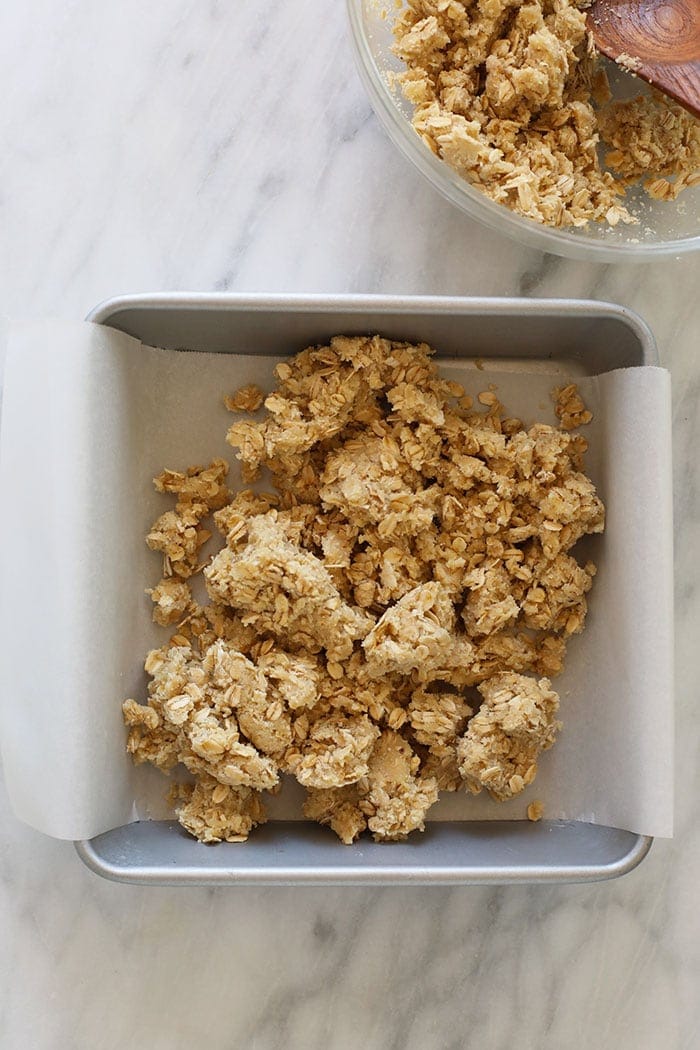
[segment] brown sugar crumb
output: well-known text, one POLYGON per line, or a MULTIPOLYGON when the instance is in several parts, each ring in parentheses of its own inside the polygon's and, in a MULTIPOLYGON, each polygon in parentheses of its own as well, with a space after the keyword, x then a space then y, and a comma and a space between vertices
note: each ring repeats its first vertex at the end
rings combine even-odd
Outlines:
MULTIPOLYGON (((606 102, 610 91, 584 17, 590 0, 531 0, 526 4, 507 0, 476 0, 467 4, 445 0, 406 0, 394 24, 394 52, 407 66, 398 79, 405 97, 413 106, 412 126, 433 152, 488 197, 529 218, 551 226, 583 226, 591 220, 611 224, 637 222, 621 202, 630 181, 643 177, 648 194, 663 198, 677 195, 699 169, 697 120, 655 93, 642 103, 606 102), (604 169, 599 161, 597 147, 601 138, 612 147, 604 169), (672 172, 678 177, 665 192, 658 185, 659 177, 672 172)), ((630 69, 638 64, 628 56, 621 56, 621 64, 630 69)))
POLYGON ((285 767, 304 786, 320 788, 336 788, 355 783, 368 772, 368 761, 380 731, 366 716, 349 717, 339 714, 333 714, 315 721, 307 738, 300 747, 295 747, 287 754, 285 767))
POLYGON ((235 788, 221 784, 211 777, 203 775, 193 784, 185 783, 176 785, 170 796, 179 820, 187 831, 204 843, 214 843, 222 841, 235 842, 245 841, 253 827, 266 822, 265 810, 259 793, 244 787, 235 788))
POLYGON ((182 512, 168 511, 155 521, 146 539, 150 549, 163 552, 163 574, 166 578, 175 575, 187 579, 199 570, 199 550, 211 536, 210 532, 200 526, 200 516, 198 512, 185 508, 182 512))
POLYGON ((190 647, 173 646, 151 651, 146 659, 145 668, 151 679, 148 704, 143 708, 130 699, 124 703, 125 718, 132 727, 126 747, 138 761, 151 761, 163 768, 181 762, 193 773, 207 773, 223 784, 268 789, 278 782, 277 770, 273 763, 242 735, 242 721, 252 721, 265 698, 267 689, 264 675, 245 657, 220 641, 213 644, 199 658, 190 647), (168 748, 161 753, 163 737, 168 748))
POLYGON ((458 765, 457 745, 474 711, 460 693, 447 691, 446 686, 432 690, 422 686, 413 692, 409 705, 406 709, 413 738, 417 744, 427 748, 428 752, 421 764, 421 775, 435 779, 439 791, 454 791, 464 786, 458 765))
POLYGON ((325 507, 339 509, 351 523, 361 526, 375 524, 386 537, 395 532, 416 532, 430 522, 432 515, 430 507, 424 506, 417 491, 417 475, 402 456, 396 441, 387 435, 383 437, 368 436, 349 441, 342 449, 329 455, 326 466, 321 478, 320 498, 325 507))
POLYGON ((569 555, 561 553, 551 559, 536 566, 529 586, 521 602, 522 621, 526 627, 555 632, 563 631, 567 635, 578 633, 583 629, 587 608, 585 594, 590 590, 595 572, 595 566, 589 563, 582 567, 569 555))
POLYGON ((630 72, 636 72, 642 67, 643 63, 639 57, 622 52, 617 57, 615 60, 618 65, 630 72))
POLYGON ((174 645, 191 645, 201 653, 218 640, 224 640, 234 649, 249 657, 254 647, 259 642, 258 636, 252 627, 246 626, 229 608, 213 603, 202 606, 193 601, 188 614, 179 625, 178 637, 184 638, 184 642, 171 640, 174 645))
POLYGON ((544 804, 539 800, 534 800, 527 806, 527 819, 532 822, 537 822, 542 819, 544 811, 544 804))
POLYGON ((224 547, 205 571, 208 589, 212 598, 241 612, 243 623, 255 625, 258 630, 272 633, 293 649, 305 648, 313 653, 325 648, 329 655, 344 658, 351 654, 354 642, 363 637, 374 623, 370 617, 345 603, 322 562, 313 554, 300 548, 286 538, 274 510, 265 515, 256 516, 250 523, 248 543, 239 553, 224 547))
POLYGON ((519 614, 520 608, 512 593, 512 582, 509 572, 498 560, 490 560, 481 564, 471 578, 472 582, 467 595, 462 615, 465 626, 470 635, 475 637, 493 634, 515 621, 519 614))
POLYGON ((164 471, 153 480, 157 491, 178 495, 176 509, 181 510, 187 508, 200 516, 223 507, 229 500, 230 494, 225 484, 229 469, 228 464, 222 460, 214 460, 209 467, 191 467, 184 473, 168 470, 164 471))
POLYGON ((366 781, 367 790, 359 805, 367 820, 367 824, 376 841, 393 841, 405 839, 413 830, 424 830, 424 818, 428 808, 438 800, 438 788, 434 778, 421 775, 419 758, 412 750, 408 742, 395 732, 385 731, 377 742, 370 759, 366 781))
POLYGON ((587 409, 574 383, 561 388, 557 388, 552 392, 555 399, 555 412, 563 429, 572 430, 589 423, 593 417, 592 413, 587 409))
MULTIPOLYGON (((331 828, 345 844, 368 831, 380 842, 399 840, 420 829, 440 791, 488 791, 496 801, 515 796, 534 780, 539 755, 555 743, 559 700, 548 681, 563 669, 568 639, 583 629, 596 566, 575 559, 578 539, 604 530, 605 509, 584 469, 585 439, 570 430, 591 419, 573 384, 555 392, 560 427, 526 423, 507 415, 492 386, 468 396, 460 384, 442 379, 429 347, 371 337, 337 337, 278 364, 278 385, 266 399, 264 419, 236 422, 228 433, 247 478, 266 470, 274 492, 227 491, 225 462, 162 472, 154 483, 175 502, 148 531, 147 545, 164 556, 162 577, 151 590, 154 620, 172 631, 169 642, 147 654, 148 696, 123 702, 128 754, 167 773, 182 767, 194 781, 176 785, 171 797, 182 826, 203 842, 241 841, 266 818, 261 793, 279 791, 282 773, 293 776, 306 790, 305 816, 331 828), (209 601, 200 605, 185 581, 202 567, 209 601), (218 552, 202 559, 210 519, 220 536, 218 552)), ((416 40, 441 39, 428 25, 416 40)), ((540 90, 557 92, 554 80, 540 90)))
POLYGON ((189 609, 192 599, 191 591, 188 585, 181 580, 172 577, 162 579, 156 587, 146 591, 154 602, 153 615, 153 620, 161 626, 171 625, 181 620, 189 609))
POLYGON ((201 525, 201 521, 212 511, 218 510, 228 502, 230 493, 225 483, 229 468, 224 460, 214 460, 209 467, 193 466, 184 473, 166 469, 153 480, 157 491, 177 496, 176 509, 165 512, 154 523, 147 537, 148 547, 163 553, 163 576, 167 578, 174 575, 187 579, 199 570, 199 550, 211 536, 210 532, 201 525))
POLYGON ((241 387, 231 395, 227 395, 224 399, 225 407, 232 412, 238 412, 255 413, 261 406, 265 396, 260 387, 254 384, 249 384, 241 387))
POLYGON ((535 778, 539 753, 553 745, 560 723, 555 720, 560 700, 547 679, 536 680, 513 672, 504 672, 480 684, 478 688, 484 699, 484 703, 477 714, 470 720, 466 733, 458 745, 459 768, 468 790, 475 794, 486 788, 494 799, 503 801, 522 792, 535 778))
POLYGON ((408 717, 416 742, 428 746, 435 746, 455 742, 464 730, 468 719, 473 713, 472 709, 460 694, 444 691, 430 691, 423 686, 413 692, 407 709, 408 717))
POLYGON ((247 538, 248 523, 251 518, 264 513, 277 506, 278 500, 274 495, 257 493, 249 489, 245 489, 235 494, 232 501, 214 513, 213 517, 216 528, 223 534, 227 541, 227 545, 233 548, 240 546, 247 538))
POLYGON ((303 807, 304 816, 323 825, 329 826, 343 843, 348 845, 355 841, 367 826, 367 819, 358 806, 360 795, 356 784, 345 787, 320 789, 309 787, 303 807))
POLYGON ((385 613, 367 635, 362 643, 366 657, 368 674, 372 677, 382 677, 390 673, 409 674, 413 671, 420 672, 421 677, 429 676, 437 669, 459 661, 467 661, 472 648, 467 640, 458 638, 453 632, 456 619, 454 609, 448 595, 439 583, 433 582, 419 585, 401 598, 385 613))
POLYGON ((317 658, 301 654, 290 654, 273 648, 258 659, 258 666, 265 675, 268 685, 268 692, 272 695, 278 697, 283 706, 293 712, 302 709, 313 708, 319 697, 319 682, 320 672, 317 658))
POLYGON ((657 92, 621 102, 613 103, 602 110, 599 116, 600 134, 608 149, 604 160, 626 185, 643 178, 645 188, 649 195, 658 199, 675 199, 684 187, 698 184, 700 180, 700 123, 675 102, 657 92))

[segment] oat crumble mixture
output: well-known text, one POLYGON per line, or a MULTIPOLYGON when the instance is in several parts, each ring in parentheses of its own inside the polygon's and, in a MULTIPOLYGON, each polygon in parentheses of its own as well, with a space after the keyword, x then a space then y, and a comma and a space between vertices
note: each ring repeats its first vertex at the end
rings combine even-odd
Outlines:
MULTIPOLYGON (((493 200, 522 215, 551 226, 583 226, 591 220, 614 224, 638 222, 622 203, 628 186, 640 181, 650 198, 672 201, 686 187, 700 183, 700 121, 658 91, 623 102, 613 101, 605 71, 586 25, 585 10, 591 0, 406 0, 394 24, 394 52, 407 66, 398 78, 404 95, 414 108, 412 125, 434 153, 493 200), (605 145, 603 168, 598 157, 598 141, 605 145)), ((634 71, 630 56, 621 56, 621 67, 634 71)))
POLYGON ((184 766, 192 777, 169 793, 182 826, 203 842, 240 841, 266 819, 262 793, 279 791, 281 774, 291 774, 307 790, 304 812, 350 844, 366 829, 379 841, 396 840, 424 827, 425 814, 443 791, 487 792, 498 801, 515 797, 534 781, 539 755, 556 741, 559 699, 549 680, 561 672, 568 638, 583 629, 595 565, 577 561, 570 551, 582 536, 604 530, 604 507, 582 466, 587 440, 574 430, 592 418, 573 385, 554 391, 560 427, 508 418, 493 389, 480 392, 475 405, 460 386, 441 377, 429 347, 373 337, 335 337, 328 346, 311 347, 276 366, 277 388, 267 396, 248 386, 225 400, 231 411, 252 413, 264 402, 265 419, 237 419, 226 436, 241 463, 244 484, 271 480, 271 491, 228 491, 225 461, 159 474, 154 485, 176 501, 152 526, 146 543, 163 557, 162 579, 149 592, 155 621, 174 630, 167 643, 148 654, 144 667, 150 678, 146 704, 129 698, 123 705, 130 755, 167 773, 184 766), (205 560, 200 550, 211 534, 207 520, 223 537, 220 551, 205 560), (196 602, 187 580, 202 571, 210 602, 196 602))

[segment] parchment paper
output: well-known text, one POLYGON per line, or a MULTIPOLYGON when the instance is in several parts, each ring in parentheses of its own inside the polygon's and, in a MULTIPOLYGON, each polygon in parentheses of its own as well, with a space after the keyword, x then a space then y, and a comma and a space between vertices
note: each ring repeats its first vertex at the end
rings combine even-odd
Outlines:
MULTIPOLYGON (((154 769, 135 769, 125 752, 120 704, 125 697, 145 698, 144 654, 169 634, 151 622, 151 603, 143 592, 160 578, 160 556, 148 550, 143 539, 152 520, 171 503, 152 489, 151 478, 166 465, 177 469, 220 456, 231 462, 231 487, 240 483, 236 461, 224 437, 232 416, 222 406, 222 395, 249 381, 271 388, 273 358, 158 350, 99 325, 46 322, 12 327, 9 332, 0 449, 0 486, 4 507, 0 523, 0 742, 8 791, 17 816, 44 832, 60 838, 83 839, 143 816, 170 817, 164 798, 169 782, 154 769)), ((577 819, 659 836, 672 835, 673 698, 672 681, 672 552, 670 382, 665 370, 646 367, 575 379, 595 417, 585 433, 591 443, 586 465, 607 506, 606 534, 585 541, 573 552, 598 564, 585 631, 570 643, 565 672, 553 682, 561 697, 562 734, 553 749, 542 757, 536 781, 525 794, 505 805, 465 794, 445 795, 430 819, 522 819, 532 798, 543 800, 546 818, 577 819)), ((550 392, 563 376, 500 366, 492 373, 466 361, 443 361, 444 372, 475 394, 493 382, 508 412, 530 422, 554 422, 550 392)), ((273 818, 300 819, 300 792, 290 782, 270 806, 273 818)))

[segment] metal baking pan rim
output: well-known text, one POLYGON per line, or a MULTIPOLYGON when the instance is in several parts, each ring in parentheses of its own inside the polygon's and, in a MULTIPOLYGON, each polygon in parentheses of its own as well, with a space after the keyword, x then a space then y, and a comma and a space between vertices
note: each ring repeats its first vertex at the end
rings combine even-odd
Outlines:
POLYGON ((604 300, 569 298, 539 298, 378 294, 372 293, 243 293, 160 292, 124 294, 107 298, 92 308, 86 317, 87 322, 106 325, 117 312, 127 309, 147 310, 165 307, 190 310, 235 309, 286 311, 297 313, 316 311, 332 313, 341 310, 359 313, 370 310, 399 311, 408 315, 429 312, 440 314, 459 313, 463 314, 496 313, 504 316, 537 315, 556 317, 608 317, 624 321, 636 336, 642 348, 644 364, 658 364, 658 352, 653 334, 647 322, 635 311, 625 306, 604 300))
MULTIPOLYGON (((644 320, 633 310, 607 301, 561 298, 474 297, 353 294, 244 293, 157 293, 122 294, 102 301, 89 312, 86 321, 108 325, 115 314, 125 310, 146 311, 164 309, 197 311, 226 310, 303 313, 307 312, 328 313, 399 312, 408 316, 426 314, 469 316, 483 314, 518 317, 524 315, 567 318, 611 318, 625 323, 641 346, 641 364, 658 365, 659 358, 653 334, 644 320)), ((289 884, 400 885, 510 884, 527 883, 571 883, 608 880, 630 872, 645 858, 653 841, 651 836, 633 835, 629 851, 603 864, 486 866, 432 865, 429 872, 422 866, 393 868, 390 863, 357 868, 343 866, 304 868, 283 865, 231 870, 208 870, 192 865, 179 867, 176 871, 160 863, 129 865, 109 861, 97 851, 96 839, 77 841, 74 847, 83 861, 93 872, 113 881, 165 885, 285 885, 289 884)))
MULTIPOLYGON (((332 866, 260 865, 256 867, 210 869, 199 865, 179 866, 158 863, 134 865, 107 859, 96 846, 96 839, 76 841, 74 845, 79 857, 92 872, 110 881, 146 885, 173 886, 190 885, 225 886, 276 885, 280 886, 295 885, 396 886, 400 885, 445 886, 459 885, 578 884, 615 879, 634 870, 648 854, 654 840, 651 836, 636 835, 629 851, 614 860, 601 864, 584 864, 552 865, 531 863, 508 867, 499 866, 444 864, 397 867, 389 863, 362 866, 337 864, 332 866)), ((551 822, 573 826, 583 822, 551 822)), ((172 822, 152 822, 171 826, 172 822)))

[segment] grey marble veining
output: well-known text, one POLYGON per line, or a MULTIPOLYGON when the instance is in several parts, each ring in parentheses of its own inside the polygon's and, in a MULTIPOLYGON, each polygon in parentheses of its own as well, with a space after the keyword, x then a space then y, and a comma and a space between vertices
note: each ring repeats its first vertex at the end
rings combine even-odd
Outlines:
POLYGON ((204 1044, 213 1050, 310 1048, 544 1050, 691 1050, 700 1045, 700 931, 697 883, 700 855, 696 638, 700 629, 700 498, 697 461, 700 384, 700 267, 695 259, 668 260, 646 267, 589 265, 544 256, 479 228, 441 199, 395 151, 374 119, 353 69, 341 0, 235 0, 126 0, 113 6, 86 0, 25 0, 0 6, 0 313, 78 318, 103 297, 125 291, 188 290, 338 291, 587 296, 627 303, 650 321, 674 381, 677 582, 678 834, 672 842, 657 842, 639 869, 615 883, 554 888, 177 890, 118 886, 100 881, 81 866, 70 844, 50 841, 15 821, 0 795, 0 1049, 5 1050, 169 1050, 204 1044))

